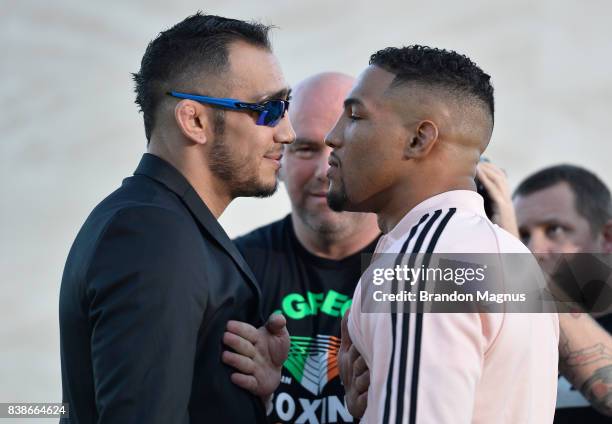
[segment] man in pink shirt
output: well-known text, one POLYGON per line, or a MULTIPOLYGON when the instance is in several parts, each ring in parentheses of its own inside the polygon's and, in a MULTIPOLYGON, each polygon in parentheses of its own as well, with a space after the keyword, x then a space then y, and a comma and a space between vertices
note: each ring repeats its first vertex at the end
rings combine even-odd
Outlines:
MULTIPOLYGON (((376 253, 523 253, 527 256, 529 252, 516 238, 490 222, 485 214, 481 197, 475 191, 474 178, 477 161, 490 140, 493 124, 493 89, 487 75, 466 57, 453 52, 419 46, 390 48, 377 52, 344 103, 344 112, 325 142, 331 147, 328 202, 333 209, 376 213, 383 235, 376 249, 376 253)), ((554 415, 557 374, 558 321, 556 314, 496 313, 458 313, 452 314, 416 313, 411 305, 402 306, 407 313, 365 313, 362 309, 362 278, 356 290, 348 320, 350 338, 370 369, 370 385, 363 423, 551 423, 554 415)))

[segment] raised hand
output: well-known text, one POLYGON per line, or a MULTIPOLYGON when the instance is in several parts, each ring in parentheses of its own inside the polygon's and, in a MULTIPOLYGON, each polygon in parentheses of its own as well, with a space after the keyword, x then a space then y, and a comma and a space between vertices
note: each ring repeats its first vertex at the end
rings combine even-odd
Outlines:
POLYGON ((477 177, 482 183, 489 194, 492 201, 493 216, 492 221, 504 229, 517 237, 519 236, 515 212, 513 207, 512 198, 506 175, 502 169, 492 163, 486 162, 480 162, 477 167, 477 177))
POLYGON ((234 351, 223 351, 222 358, 224 363, 235 368, 238 372, 232 374, 231 379, 233 383, 262 398, 264 404, 274 392, 280 383, 282 365, 287 358, 290 344, 289 334, 286 327, 286 319, 280 314, 272 314, 264 326, 256 328, 247 323, 236 321, 228 321, 223 340, 224 344, 234 351))
POLYGON ((338 356, 338 360, 340 365, 340 376, 345 389, 345 398, 348 410, 351 415, 358 419, 362 418, 365 412, 367 405, 368 390, 370 382, 370 373, 365 361, 352 343, 348 330, 347 320, 350 311, 347 311, 343 318, 341 326, 341 334, 342 338, 338 356))

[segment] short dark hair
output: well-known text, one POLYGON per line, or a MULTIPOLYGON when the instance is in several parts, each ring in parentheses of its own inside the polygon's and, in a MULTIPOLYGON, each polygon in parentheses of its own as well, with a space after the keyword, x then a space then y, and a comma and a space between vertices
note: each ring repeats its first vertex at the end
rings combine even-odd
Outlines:
POLYGON ((374 53, 370 58, 369 64, 377 66, 396 75, 392 85, 407 82, 416 82, 441 87, 453 93, 463 95, 468 94, 482 101, 487 106, 493 121, 494 115, 494 90, 488 75, 466 56, 452 51, 418 45, 412 45, 400 48, 390 47, 374 53))
POLYGON ((141 62, 140 72, 132 74, 135 83, 136 103, 143 114, 146 138, 149 142, 155 122, 154 115, 159 104, 169 89, 176 89, 173 84, 184 83, 205 72, 213 76, 219 76, 227 68, 229 54, 228 49, 230 44, 237 41, 244 41, 255 46, 271 50, 268 34, 270 27, 262 24, 203 14, 198 11, 172 27, 162 32, 149 43, 141 62))
POLYGON ((526 196, 538 191, 542 190, 563 182, 568 184, 575 197, 575 205, 577 212, 589 222, 593 233, 598 232, 608 220, 612 218, 612 206, 611 193, 601 179, 591 172, 583 168, 567 164, 563 164, 546 168, 531 175, 521 182, 514 192, 513 197, 520 196, 526 196))

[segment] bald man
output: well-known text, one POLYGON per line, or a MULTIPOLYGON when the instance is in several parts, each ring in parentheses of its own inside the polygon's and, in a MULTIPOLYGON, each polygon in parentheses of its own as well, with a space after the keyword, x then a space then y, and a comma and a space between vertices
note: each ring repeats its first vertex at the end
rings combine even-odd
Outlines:
POLYGON ((275 394, 270 422, 335 423, 354 422, 344 403, 344 389, 340 381, 336 357, 340 342, 341 319, 351 304, 351 297, 361 273, 361 253, 373 251, 379 234, 375 215, 349 212, 334 212, 327 205, 328 182, 327 175, 330 148, 324 144, 324 139, 342 112, 344 99, 354 80, 349 76, 338 73, 323 73, 308 78, 295 86, 289 116, 296 134, 296 141, 283 152, 280 178, 285 184, 291 203, 291 213, 281 220, 265 226, 237 239, 236 243, 261 286, 264 313, 283 312, 292 341, 289 356, 282 370, 281 383, 275 394))
MULTIPOLYGON (((489 142, 493 127, 493 91, 489 77, 468 58, 453 52, 420 46, 389 48, 376 52, 345 101, 343 114, 325 141, 331 147, 328 201, 333 210, 376 213, 383 235, 377 244, 373 266, 386 252, 404 264, 409 253, 496 253, 521 253, 535 263, 527 248, 515 237, 490 222, 485 213, 482 197, 475 192, 474 176, 479 158, 489 142)), ((353 343, 368 365, 371 379, 363 423, 484 423, 553 423, 557 376, 558 319, 555 313, 425 313, 421 303, 408 301, 397 305, 387 313, 366 313, 365 307, 372 304, 366 272, 356 288, 347 322, 349 340, 343 336, 342 345, 353 343)), ((424 287, 419 280, 415 286, 403 285, 408 290, 419 291, 424 287)), ((543 283, 542 273, 533 273, 534 283, 543 283)), ((427 269, 430 256, 421 257, 422 265, 427 269)))

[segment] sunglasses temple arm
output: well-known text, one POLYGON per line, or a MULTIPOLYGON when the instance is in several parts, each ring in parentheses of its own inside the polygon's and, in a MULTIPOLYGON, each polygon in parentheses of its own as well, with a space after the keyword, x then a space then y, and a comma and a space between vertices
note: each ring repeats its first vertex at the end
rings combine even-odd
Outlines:
POLYGON ((214 98, 209 97, 176 92, 168 92, 168 94, 174 97, 183 99, 187 99, 196 101, 207 104, 215 105, 237 110, 242 108, 241 104, 235 100, 232 99, 214 98))

